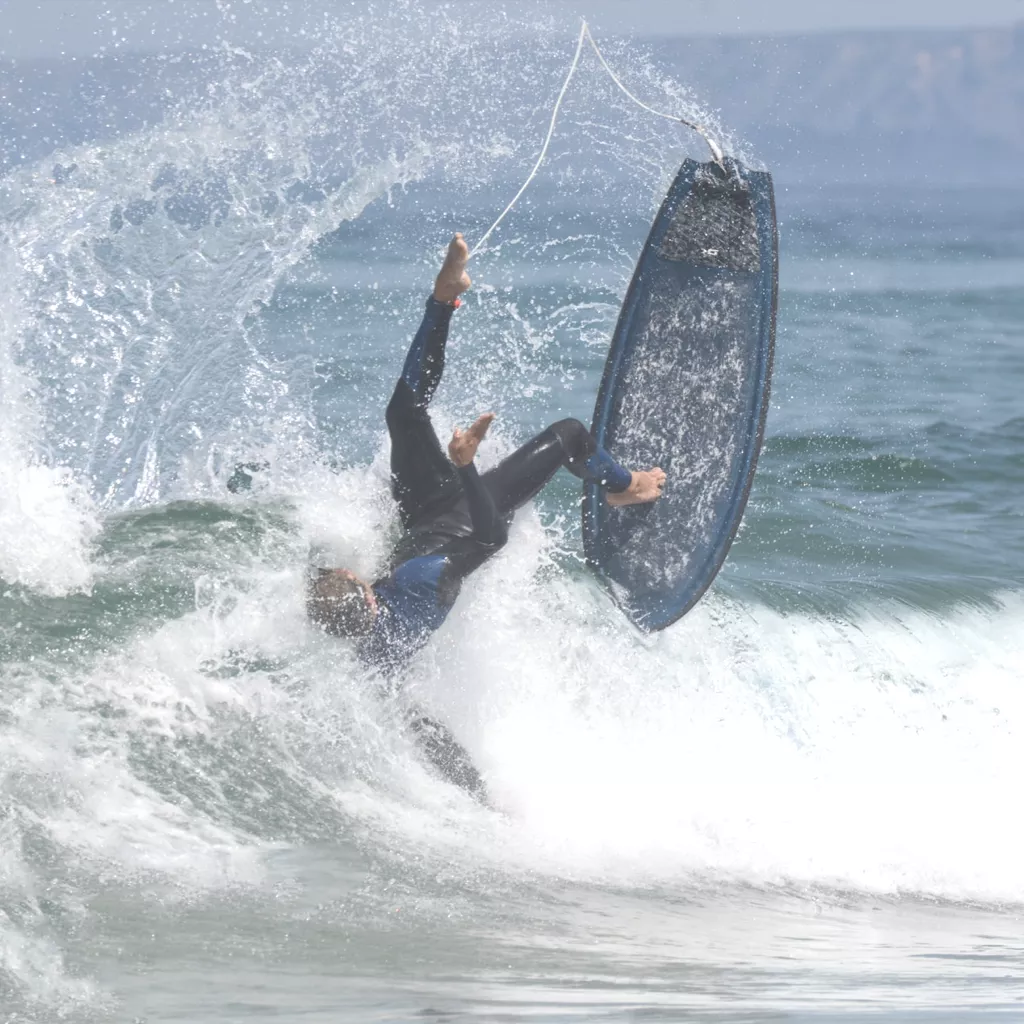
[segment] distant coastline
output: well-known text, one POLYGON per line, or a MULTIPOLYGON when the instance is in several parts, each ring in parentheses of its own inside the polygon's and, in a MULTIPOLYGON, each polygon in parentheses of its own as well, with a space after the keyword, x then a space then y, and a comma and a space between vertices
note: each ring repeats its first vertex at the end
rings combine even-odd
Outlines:
MULTIPOLYGON (((1020 185, 1024 176, 1024 22, 996 28, 867 30, 767 36, 691 36, 640 40, 638 45, 711 108, 757 159, 773 169, 779 180, 794 182, 878 182, 1020 185)), ((163 116, 164 96, 186 90, 216 70, 213 53, 121 54, 96 57, 15 59, 0 56, 0 174, 15 164, 40 158, 59 146, 135 128, 163 116)))
POLYGON ((1024 181, 1024 21, 1001 28, 850 31, 762 37, 725 36, 649 40, 650 52, 721 113, 722 121, 748 142, 761 158, 790 178, 817 180, 924 180, 942 183, 997 181, 1009 184, 1024 181))

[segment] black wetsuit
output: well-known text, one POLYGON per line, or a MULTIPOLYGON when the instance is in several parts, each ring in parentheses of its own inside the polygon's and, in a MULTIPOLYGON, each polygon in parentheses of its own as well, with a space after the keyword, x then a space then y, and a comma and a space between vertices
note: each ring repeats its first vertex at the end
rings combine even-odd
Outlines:
POLYGON ((464 579, 506 543, 508 525, 515 510, 533 498, 563 465, 579 478, 600 483, 612 491, 623 491, 630 485, 631 473, 613 461, 578 420, 568 418, 552 425, 481 476, 473 465, 457 469, 449 460, 436 435, 428 414, 428 405, 442 377, 449 323, 455 307, 430 299, 385 415, 391 440, 392 492, 398 504, 405 533, 389 560, 388 574, 372 584, 379 610, 372 633, 359 644, 359 657, 390 674, 404 665, 444 621, 453 606, 464 579))

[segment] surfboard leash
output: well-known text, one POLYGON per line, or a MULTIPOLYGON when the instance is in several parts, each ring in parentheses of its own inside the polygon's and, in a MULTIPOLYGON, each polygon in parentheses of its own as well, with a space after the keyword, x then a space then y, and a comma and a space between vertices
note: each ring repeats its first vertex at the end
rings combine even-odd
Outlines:
POLYGON ((701 125, 680 116, 656 110, 639 99, 625 86, 606 61, 591 32, 587 22, 583 20, 571 64, 553 108, 546 136, 540 153, 526 180, 495 221, 470 251, 470 256, 475 255, 516 204, 536 176, 547 154, 555 129, 559 112, 571 81, 578 67, 585 42, 589 41, 601 65, 618 88, 639 107, 650 113, 683 125, 699 133, 710 149, 714 161, 725 171, 723 150, 701 125))
POLYGON ((553 109, 547 133, 539 156, 528 176, 516 194, 470 252, 470 258, 479 250, 513 207, 535 177, 546 156, 554 131, 559 111, 572 78, 577 69, 588 29, 585 20, 582 24, 573 59, 553 109))
POLYGON ((588 25, 584 20, 582 30, 586 35, 599 61, 612 80, 624 94, 640 107, 651 114, 679 123, 695 131, 702 137, 709 148, 715 162, 724 170, 724 154, 720 147, 703 126, 680 116, 656 110, 643 102, 628 89, 616 75, 605 59, 590 30, 588 25))

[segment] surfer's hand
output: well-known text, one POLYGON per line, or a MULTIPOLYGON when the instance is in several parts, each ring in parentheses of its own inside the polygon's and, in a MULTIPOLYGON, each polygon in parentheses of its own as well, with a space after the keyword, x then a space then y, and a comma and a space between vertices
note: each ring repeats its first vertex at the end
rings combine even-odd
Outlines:
POLYGON ((495 417, 495 413, 484 413, 465 432, 456 427, 448 447, 449 457, 456 466, 461 467, 469 465, 475 457, 479 444, 486 434, 489 427, 495 417))

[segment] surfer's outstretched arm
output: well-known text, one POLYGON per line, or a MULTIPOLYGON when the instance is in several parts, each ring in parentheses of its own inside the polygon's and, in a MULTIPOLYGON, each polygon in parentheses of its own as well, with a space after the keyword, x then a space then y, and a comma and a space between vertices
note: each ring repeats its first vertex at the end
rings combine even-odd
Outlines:
POLYGON ((487 796, 486 788, 478 770, 474 765, 468 753, 444 724, 429 716, 420 708, 414 705, 405 710, 406 725, 429 762, 447 782, 462 788, 486 804, 487 796))

